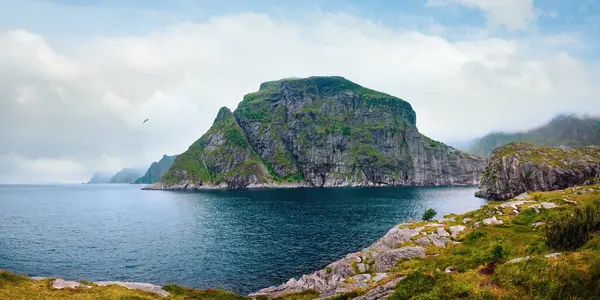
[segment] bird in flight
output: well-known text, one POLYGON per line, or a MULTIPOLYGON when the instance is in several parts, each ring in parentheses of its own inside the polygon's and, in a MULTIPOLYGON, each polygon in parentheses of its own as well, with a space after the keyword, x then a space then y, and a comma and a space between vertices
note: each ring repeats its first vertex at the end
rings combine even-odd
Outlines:
POLYGON ((145 119, 142 124, 146 123, 149 119, 145 119))

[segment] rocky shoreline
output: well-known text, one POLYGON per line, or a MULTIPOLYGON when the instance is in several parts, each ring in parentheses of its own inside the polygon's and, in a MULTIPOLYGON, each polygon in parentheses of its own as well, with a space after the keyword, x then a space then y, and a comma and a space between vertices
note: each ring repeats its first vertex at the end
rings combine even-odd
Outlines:
MULTIPOLYGON (((242 187, 234 188, 237 189, 273 189, 312 188, 325 188, 348 187, 444 187, 448 186, 457 187, 478 187, 479 183, 478 182, 474 182, 467 184, 441 185, 417 185, 395 184, 377 184, 368 182, 364 183, 334 184, 328 184, 321 186, 315 186, 307 183, 270 183, 252 184, 242 187)), ((142 190, 184 191, 218 190, 220 190, 235 189, 230 186, 226 184, 216 185, 197 185, 189 181, 185 181, 185 182, 173 184, 167 184, 163 182, 159 182, 144 186, 142 190)))
MULTIPOLYGON (((370 246, 358 252, 352 253, 341 259, 328 265, 324 268, 313 273, 303 275, 298 279, 292 278, 282 285, 265 288, 247 295, 254 298, 262 296, 273 298, 283 297, 287 295, 313 290, 320 294, 320 300, 337 295, 352 292, 356 290, 368 290, 368 292, 354 299, 369 300, 386 298, 393 290, 397 283, 404 279, 403 275, 396 273, 395 266, 399 261, 427 257, 427 246, 445 247, 452 244, 459 244, 456 237, 468 227, 462 225, 446 226, 450 223, 457 221, 453 218, 442 218, 412 229, 410 223, 404 223, 393 227, 385 235, 370 246)), ((462 219, 465 224, 471 220, 462 219)))

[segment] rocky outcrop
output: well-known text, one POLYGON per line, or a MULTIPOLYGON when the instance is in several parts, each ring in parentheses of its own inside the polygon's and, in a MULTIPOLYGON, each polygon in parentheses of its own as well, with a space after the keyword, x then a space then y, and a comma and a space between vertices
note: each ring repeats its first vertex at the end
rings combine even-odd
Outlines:
POLYGON ((162 177, 170 168, 173 164, 177 156, 176 155, 172 156, 163 155, 163 157, 157 162, 153 162, 144 175, 135 181, 134 184, 150 184, 158 182, 162 177))
POLYGON ((477 197, 500 200, 507 200, 527 191, 546 191, 562 189, 583 183, 593 178, 600 176, 600 146, 593 146, 573 149, 540 147, 524 143, 512 143, 494 150, 484 173, 480 186, 480 190, 475 193, 477 197))
POLYGON ((401 99, 362 87, 341 77, 311 77, 303 79, 288 79, 263 83, 257 92, 246 95, 234 113, 225 107, 220 110, 211 129, 178 158, 159 183, 146 187, 146 189, 173 189, 244 188, 285 185, 325 187, 332 186, 379 186, 478 185, 485 164, 484 160, 430 139, 419 133, 416 126, 416 114, 409 103, 401 99))

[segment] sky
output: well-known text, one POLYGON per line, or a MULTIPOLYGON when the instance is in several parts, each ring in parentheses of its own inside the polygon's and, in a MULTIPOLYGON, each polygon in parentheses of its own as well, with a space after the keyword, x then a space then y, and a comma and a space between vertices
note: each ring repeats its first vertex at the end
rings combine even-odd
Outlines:
POLYGON ((210 127, 220 106, 235 109, 245 94, 256 91, 262 82, 284 78, 333 75, 342 76, 361 85, 399 97, 411 103, 417 114, 417 126, 422 133, 436 140, 456 144, 496 131, 516 131, 538 126, 560 113, 600 115, 600 0, 408 0, 404 1, 312 0, 301 1, 107 0, 0 0, 0 183, 84 182, 96 171, 114 172, 125 167, 147 165, 163 156, 182 153, 210 127))

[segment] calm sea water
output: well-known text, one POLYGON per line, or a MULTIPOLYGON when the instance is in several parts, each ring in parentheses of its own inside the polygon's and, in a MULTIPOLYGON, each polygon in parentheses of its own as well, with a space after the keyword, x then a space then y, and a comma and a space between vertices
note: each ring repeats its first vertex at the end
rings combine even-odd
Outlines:
POLYGON ((429 206, 439 211, 438 217, 451 212, 460 213, 479 208, 485 201, 474 197, 475 188, 338 188, 316 189, 275 189, 240 191, 212 191, 196 193, 157 191, 142 191, 140 185, 63 185, 21 186, 0 185, 0 268, 37 276, 63 276, 67 279, 140 281, 158 284, 175 283, 197 288, 222 288, 245 294, 321 268, 333 261, 369 245, 398 223, 419 218, 429 206))

